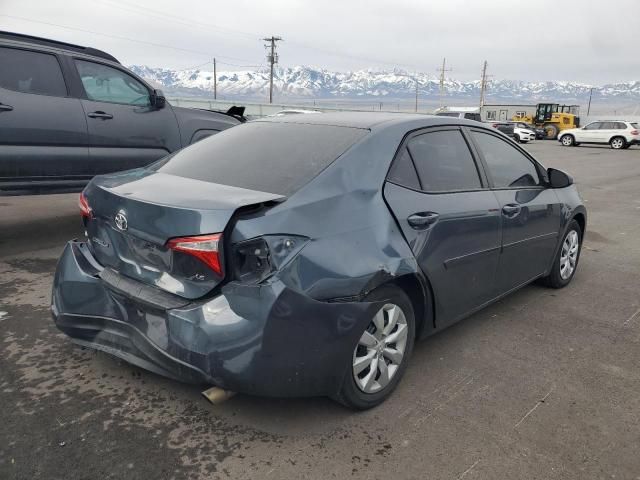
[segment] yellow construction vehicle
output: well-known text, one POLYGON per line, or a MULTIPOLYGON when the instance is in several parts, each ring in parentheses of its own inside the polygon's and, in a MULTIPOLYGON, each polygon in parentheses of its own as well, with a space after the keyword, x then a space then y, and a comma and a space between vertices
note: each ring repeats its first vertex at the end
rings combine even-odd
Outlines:
POLYGON ((545 130, 547 139, 556 139, 562 130, 570 129, 579 127, 579 105, 563 105, 551 103, 541 103, 536 105, 536 111, 535 115, 527 114, 511 120, 528 123, 545 130))

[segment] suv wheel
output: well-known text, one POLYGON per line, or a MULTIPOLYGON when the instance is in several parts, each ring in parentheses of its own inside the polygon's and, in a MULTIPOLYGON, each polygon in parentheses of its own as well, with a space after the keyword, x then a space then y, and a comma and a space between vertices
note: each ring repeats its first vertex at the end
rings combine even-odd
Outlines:
POLYGON ((568 147, 572 146, 575 144, 575 140, 573 136, 569 134, 565 135, 564 134, 561 138, 561 144, 568 147))
POLYGON ((348 407, 360 410, 371 408, 380 404, 392 393, 406 370, 407 364, 412 351, 415 338, 415 318, 411 302, 402 290, 394 286, 383 286, 372 292, 365 300, 370 301, 383 301, 382 305, 376 312, 355 346, 342 387, 334 399, 348 407))
POLYGON ((626 141, 623 137, 615 137, 611 139, 609 143, 610 143, 611 148, 616 149, 623 149, 625 146, 627 142, 626 141))

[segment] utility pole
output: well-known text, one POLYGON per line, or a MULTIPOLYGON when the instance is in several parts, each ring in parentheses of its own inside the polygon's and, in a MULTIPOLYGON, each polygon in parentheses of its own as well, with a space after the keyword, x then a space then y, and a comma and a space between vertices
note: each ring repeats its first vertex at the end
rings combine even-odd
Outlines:
POLYGON ((589 101, 588 104, 587 117, 589 116, 590 112, 591 103, 592 99, 593 88, 591 88, 590 91, 589 101))
POLYGON ((487 72, 486 74, 488 64, 486 60, 485 60, 483 64, 482 75, 481 85, 480 100, 480 108, 482 108, 484 104, 485 92, 486 92, 487 72))
POLYGON ((445 83, 445 72, 450 71, 452 70, 450 69, 446 69, 446 58, 443 58, 442 68, 440 68, 436 70, 440 72, 440 80, 439 84, 440 90, 439 92, 440 96, 440 108, 444 107, 443 103, 445 88, 444 81, 445 83))
POLYGON ((274 64, 278 63, 278 55, 276 52, 276 42, 282 40, 282 38, 273 36, 268 38, 263 38, 262 40, 269 43, 264 47, 270 49, 270 53, 267 55, 267 59, 270 64, 270 79, 269 100, 270 105, 273 100, 273 82, 274 64))
POLYGON ((213 58, 213 74, 214 94, 214 99, 217 99, 217 77, 216 60, 217 59, 213 58))

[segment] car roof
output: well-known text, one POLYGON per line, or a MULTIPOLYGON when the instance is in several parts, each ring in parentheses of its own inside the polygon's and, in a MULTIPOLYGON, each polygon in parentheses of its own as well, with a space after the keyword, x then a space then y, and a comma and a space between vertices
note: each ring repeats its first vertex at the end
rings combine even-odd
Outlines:
POLYGON ((12 42, 42 46, 70 52, 81 53, 90 56, 105 59, 120 64, 120 62, 114 57, 108 53, 91 47, 86 47, 50 39, 13 32, 0 31, 0 40, 8 40, 12 42))
POLYGON ((270 122, 325 125, 369 129, 380 126, 400 125, 404 123, 409 124, 415 124, 417 120, 425 126, 445 125, 449 125, 453 124, 457 125, 480 126, 482 123, 455 117, 451 117, 419 114, 385 112, 324 112, 317 115, 293 115, 277 117, 266 117, 256 120, 258 122, 270 122))

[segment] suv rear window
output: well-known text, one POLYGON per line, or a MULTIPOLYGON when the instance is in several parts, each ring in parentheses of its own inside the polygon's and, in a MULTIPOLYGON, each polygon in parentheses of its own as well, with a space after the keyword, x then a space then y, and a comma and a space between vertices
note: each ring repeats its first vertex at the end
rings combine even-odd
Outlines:
POLYGON ((60 66, 57 59, 54 55, 12 48, 0 47, 0 87, 20 92, 63 97, 67 95, 66 86, 60 66))
POLYGON ((366 129, 320 125, 256 121, 234 127, 199 142, 155 164, 151 168, 164 173, 216 183, 289 196, 312 179, 356 142, 368 133, 366 129))

